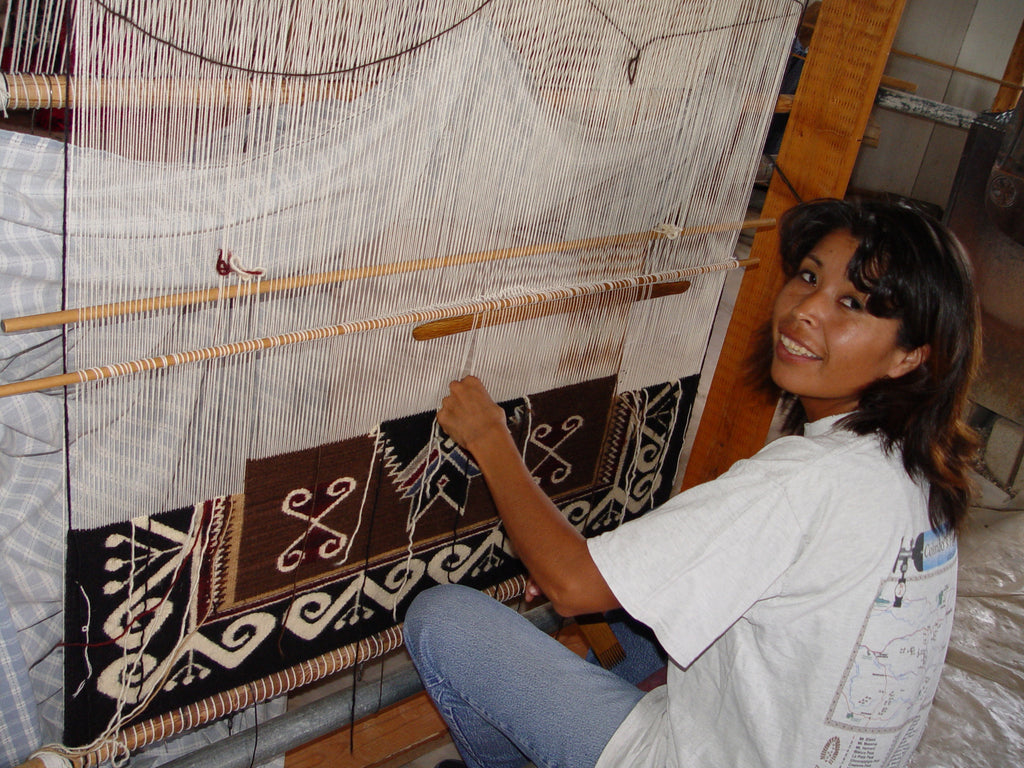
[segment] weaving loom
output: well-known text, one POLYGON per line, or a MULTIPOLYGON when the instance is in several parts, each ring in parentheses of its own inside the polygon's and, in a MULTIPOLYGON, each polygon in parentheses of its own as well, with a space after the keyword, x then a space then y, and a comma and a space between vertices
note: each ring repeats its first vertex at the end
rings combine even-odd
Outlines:
POLYGON ((41 658, 35 674, 63 666, 63 694, 42 707, 74 763, 93 764, 283 693, 398 646, 403 610, 417 590, 453 580, 513 598, 523 586, 522 574, 473 465, 437 428, 432 416, 450 380, 473 372, 502 400, 529 466, 563 511, 589 536, 644 512, 669 495, 725 271, 730 268, 755 169, 800 7, 794 0, 519 3, 488 0, 435 3, 81 1, 71 5, 21 2, 5 22, 10 97, 36 90, 72 109, 66 143, 4 136, 4 161, 48 171, 60 181, 41 196, 23 188, 7 241, 31 224, 40 196, 61 226, 47 234, 2 307, 14 364, 6 366, 0 397, 65 425, 65 467, 55 467, 66 509, 44 512, 67 527, 63 647, 41 658))

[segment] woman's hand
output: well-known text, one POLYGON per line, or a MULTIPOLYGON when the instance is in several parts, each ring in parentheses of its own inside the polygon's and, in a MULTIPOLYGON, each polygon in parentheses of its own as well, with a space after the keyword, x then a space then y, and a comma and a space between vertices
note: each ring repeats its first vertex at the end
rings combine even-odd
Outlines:
POLYGON ((524 598, 527 603, 529 603, 537 599, 541 599, 545 597, 543 591, 533 578, 532 576, 528 576, 524 592, 524 598))
POLYGON ((439 424, 450 437, 463 448, 472 453, 480 446, 495 437, 505 438, 508 432, 504 411, 495 403, 480 380, 474 376, 468 376, 462 380, 451 382, 449 395, 443 399, 437 418, 439 424))
POLYGON ((507 426, 504 411, 496 405, 479 379, 469 376, 450 384, 450 394, 443 399, 437 418, 439 425, 452 439, 473 456, 483 475, 513 547, 531 576, 526 594, 528 601, 545 595, 559 613, 565 616, 603 611, 619 606, 593 561, 585 540, 540 488, 529 472, 507 426))

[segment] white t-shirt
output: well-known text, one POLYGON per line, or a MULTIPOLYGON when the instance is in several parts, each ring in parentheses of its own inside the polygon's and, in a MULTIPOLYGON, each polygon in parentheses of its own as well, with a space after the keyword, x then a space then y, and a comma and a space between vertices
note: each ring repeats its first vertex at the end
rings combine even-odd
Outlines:
POLYGON ((804 436, 780 438, 715 480, 680 494, 655 511, 588 542, 595 562, 624 608, 653 629, 670 656, 667 685, 650 692, 625 720, 603 752, 597 768, 689 766, 704 768, 856 768, 904 766, 920 739, 942 667, 951 627, 956 585, 956 549, 953 535, 935 536, 927 519, 927 489, 909 478, 898 455, 886 457, 877 439, 834 427, 835 417, 808 424, 804 436))

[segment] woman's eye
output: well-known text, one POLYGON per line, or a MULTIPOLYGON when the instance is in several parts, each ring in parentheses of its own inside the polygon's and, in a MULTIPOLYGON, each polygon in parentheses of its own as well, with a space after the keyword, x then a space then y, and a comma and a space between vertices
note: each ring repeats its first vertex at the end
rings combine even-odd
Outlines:
POLYGON ((863 302, 856 297, 850 296, 846 296, 839 300, 845 306, 854 310, 862 310, 864 306, 863 302))
POLYGON ((817 285, 817 277, 815 273, 808 269, 801 269, 797 275, 799 279, 811 285, 817 285))

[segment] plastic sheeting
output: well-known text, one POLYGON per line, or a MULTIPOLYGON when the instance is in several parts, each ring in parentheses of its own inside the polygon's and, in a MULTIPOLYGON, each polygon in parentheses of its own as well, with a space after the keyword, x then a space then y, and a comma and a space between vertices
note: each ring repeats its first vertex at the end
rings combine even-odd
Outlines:
POLYGON ((975 509, 959 544, 960 568, 955 620, 946 663, 926 730, 910 768, 1008 768, 1024 765, 1024 510, 975 509))

